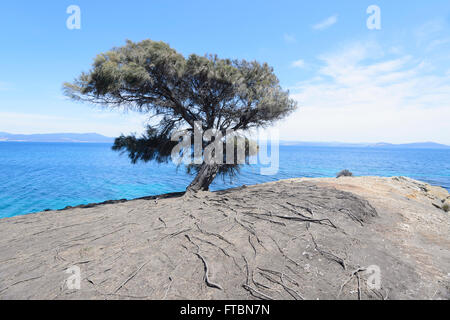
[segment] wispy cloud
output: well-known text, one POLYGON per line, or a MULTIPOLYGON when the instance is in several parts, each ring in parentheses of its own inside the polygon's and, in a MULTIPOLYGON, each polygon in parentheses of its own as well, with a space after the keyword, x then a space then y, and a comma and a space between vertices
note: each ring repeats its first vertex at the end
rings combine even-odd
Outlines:
POLYGON ((10 90, 10 86, 8 84, 4 82, 0 82, 0 91, 6 91, 10 90))
POLYGON ((303 68, 305 67, 305 63, 304 60, 300 59, 298 60, 297 60, 293 62, 292 62, 291 66, 295 68, 303 68))
POLYGON ((450 43, 450 38, 448 35, 448 29, 447 24, 444 20, 440 19, 436 19, 427 22, 418 27, 415 31, 415 35, 418 46, 424 47, 426 51, 433 51, 438 47, 446 45, 450 43))
POLYGON ((443 70, 442 74, 432 72, 433 64, 410 55, 385 55, 383 48, 376 43, 356 43, 343 50, 324 54, 318 57, 321 65, 311 79, 301 82, 293 91, 293 98, 299 102, 300 110, 279 127, 284 138, 296 136, 298 140, 337 140, 353 142, 362 141, 373 142, 386 141, 393 142, 434 141, 450 144, 450 132, 447 127, 450 116, 450 79, 443 70))
POLYGON ((287 34, 287 33, 283 35, 283 38, 286 43, 296 43, 296 39, 294 35, 290 34, 287 34))
POLYGON ((338 15, 336 14, 332 16, 331 16, 320 22, 312 26, 313 29, 318 30, 322 30, 326 29, 330 27, 338 22, 338 15))
POLYGON ((416 37, 421 41, 424 41, 438 34, 444 29, 445 23, 444 21, 437 19, 438 20, 434 20, 428 21, 417 28, 415 32, 416 37))

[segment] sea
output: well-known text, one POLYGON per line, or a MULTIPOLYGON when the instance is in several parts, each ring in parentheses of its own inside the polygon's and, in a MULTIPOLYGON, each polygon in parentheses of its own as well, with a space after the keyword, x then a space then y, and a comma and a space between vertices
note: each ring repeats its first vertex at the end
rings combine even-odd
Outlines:
MULTIPOLYGON (((167 193, 184 191, 194 177, 172 163, 165 164, 147 163, 131 164, 127 156, 111 150, 111 144, 83 143, 48 143, 0 142, 0 219, 47 210, 55 210, 70 206, 121 199, 130 199, 167 193)), ((271 166, 275 168, 269 175, 262 170, 270 165, 257 164, 245 166, 234 180, 216 178, 211 187, 211 191, 290 178, 305 177, 335 177, 340 170, 347 169, 357 176, 406 176, 450 189, 450 149, 429 149, 352 147, 280 146, 278 166, 274 160, 271 166)))

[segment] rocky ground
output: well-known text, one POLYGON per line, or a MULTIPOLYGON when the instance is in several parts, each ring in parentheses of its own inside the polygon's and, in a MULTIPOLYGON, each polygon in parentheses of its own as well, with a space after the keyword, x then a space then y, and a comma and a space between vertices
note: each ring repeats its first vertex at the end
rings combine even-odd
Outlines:
POLYGON ((313 299, 450 299, 450 215, 443 210, 445 202, 450 200, 448 191, 406 178, 345 177, 338 179, 294 179, 212 193, 144 199, 84 207, 55 212, 47 212, 0 220, 0 299, 313 299), (81 289, 68 289, 66 269, 77 265, 81 272, 81 289))

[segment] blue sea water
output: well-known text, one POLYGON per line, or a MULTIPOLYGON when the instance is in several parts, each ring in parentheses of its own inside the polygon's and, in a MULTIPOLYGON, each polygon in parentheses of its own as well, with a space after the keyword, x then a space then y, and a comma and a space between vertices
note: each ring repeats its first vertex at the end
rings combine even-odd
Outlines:
MULTIPOLYGON (((183 191, 193 178, 185 173, 183 168, 178 169, 172 164, 158 164, 152 163, 131 165, 127 157, 111 150, 111 144, 39 143, 0 142, 0 218, 8 217, 51 209, 60 209, 65 207, 114 199, 129 199, 172 192, 183 191)), ((428 149, 320 147, 280 146, 279 173, 269 176, 260 175, 260 165, 247 166, 233 183, 217 178, 210 189, 217 190, 246 184, 248 185, 288 178, 301 177, 334 177, 336 173, 343 169, 349 169, 356 175, 407 176, 450 189, 450 149, 428 149)))

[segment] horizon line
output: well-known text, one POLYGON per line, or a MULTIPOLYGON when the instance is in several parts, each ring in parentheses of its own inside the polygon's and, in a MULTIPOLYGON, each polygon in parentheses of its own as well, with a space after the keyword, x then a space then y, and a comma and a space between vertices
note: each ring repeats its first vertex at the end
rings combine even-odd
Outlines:
MULTIPOLYGON (((450 148, 450 144, 443 143, 432 141, 425 141, 403 142, 398 143, 382 141, 374 142, 356 142, 334 141, 310 141, 296 140, 280 139, 279 142, 282 143, 297 143, 314 144, 330 144, 353 145, 381 145, 385 144, 394 146, 399 145, 425 144, 432 144, 444 146, 450 148)), ((66 132, 44 133, 27 133, 29 134, 21 133, 12 133, 8 132, 0 131, 0 134, 27 136, 40 135, 90 135, 98 135, 104 138, 113 139, 117 137, 108 136, 100 133, 94 132, 83 132, 79 133, 75 132, 66 132)), ((2 137, 0 135, 0 142, 34 142, 32 141, 10 140, 1 140, 2 137)), ((40 142, 45 142, 44 140, 40 142)))

